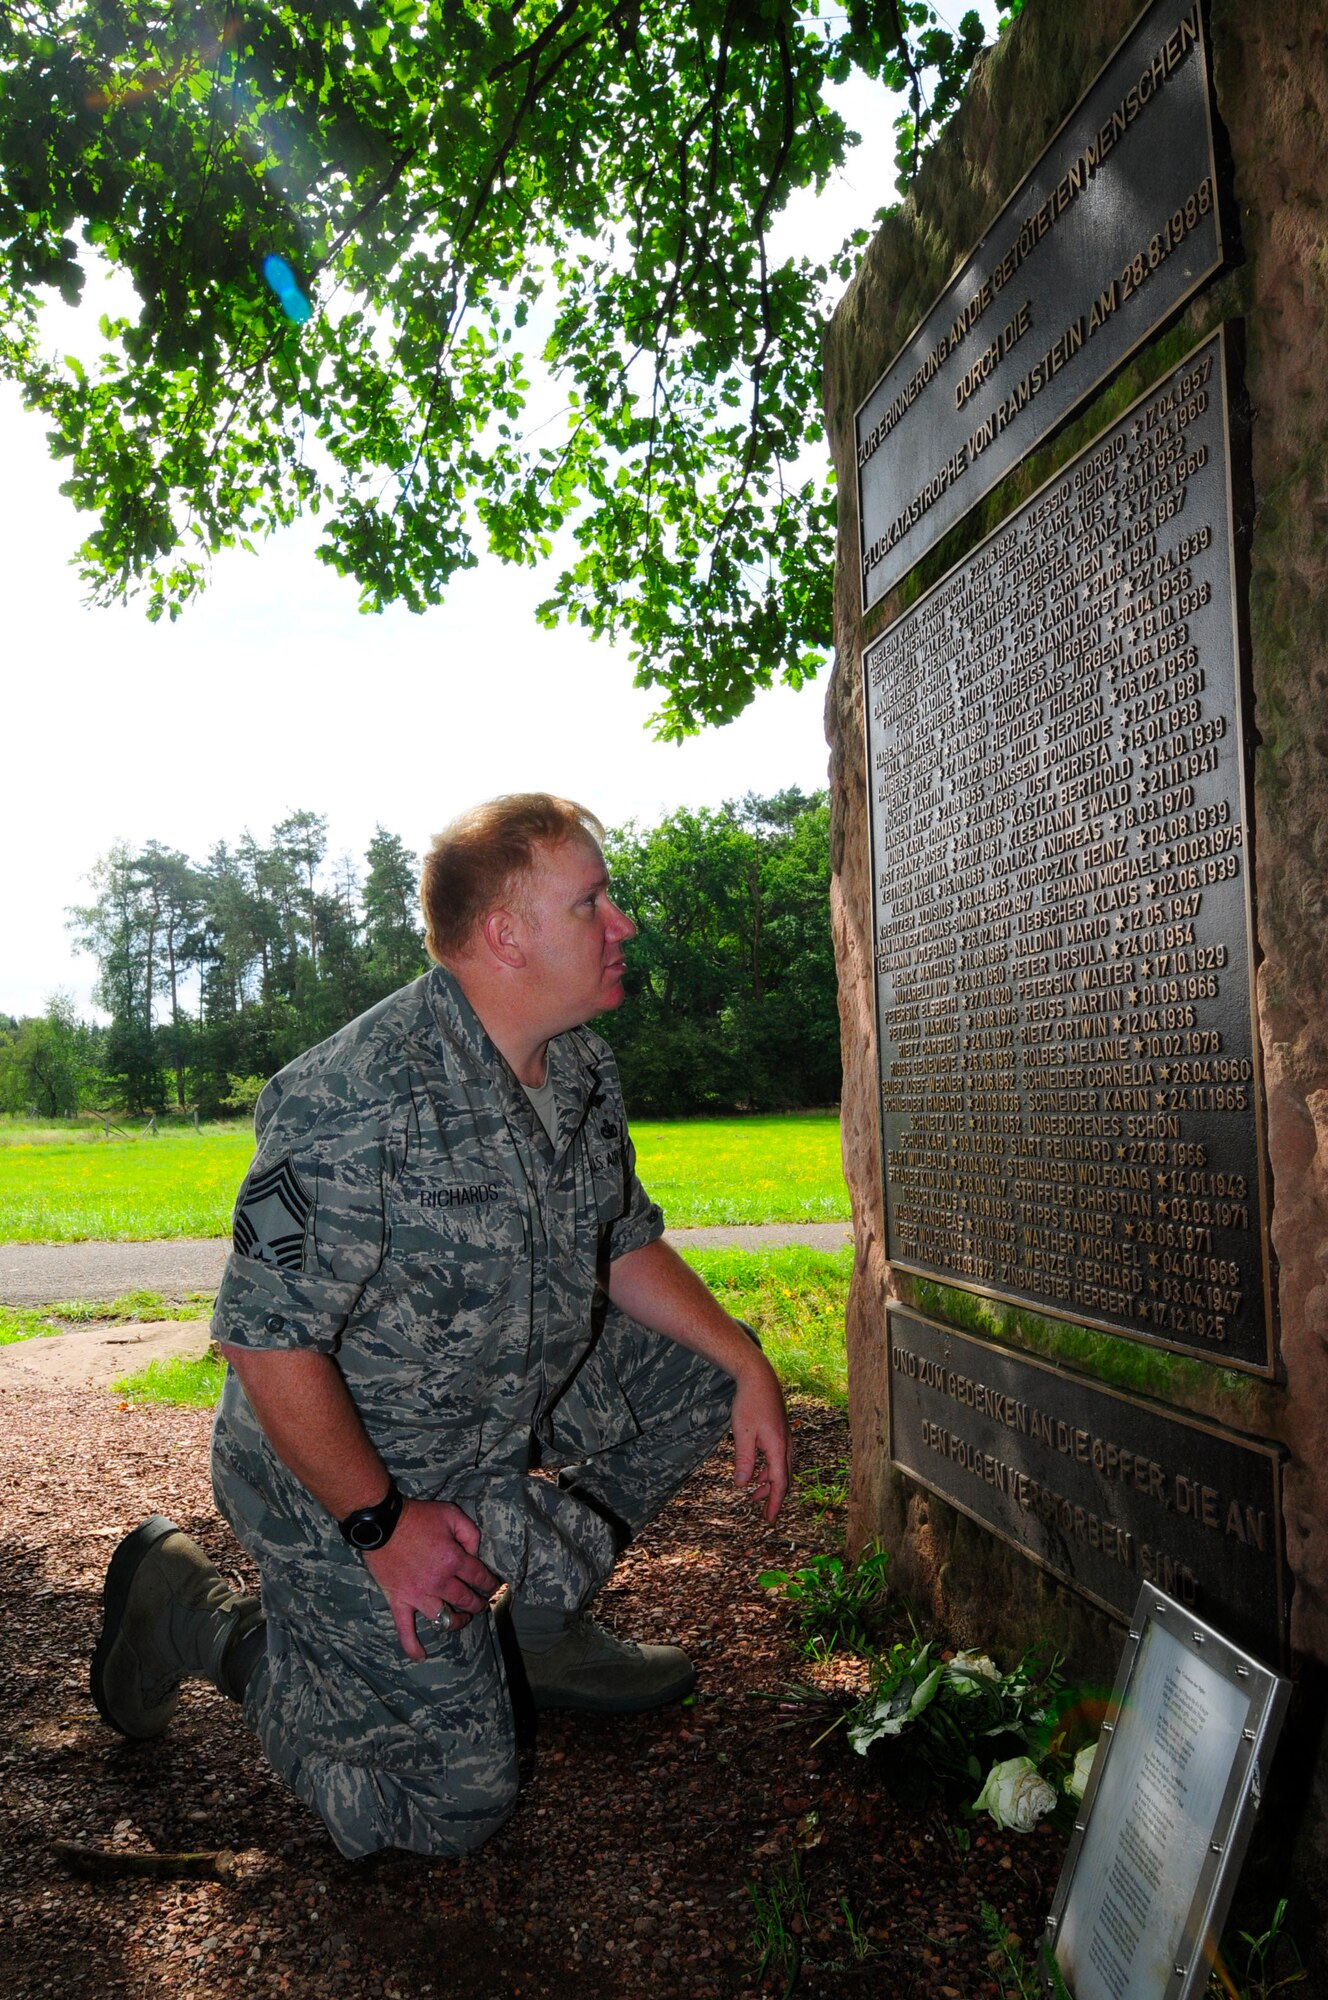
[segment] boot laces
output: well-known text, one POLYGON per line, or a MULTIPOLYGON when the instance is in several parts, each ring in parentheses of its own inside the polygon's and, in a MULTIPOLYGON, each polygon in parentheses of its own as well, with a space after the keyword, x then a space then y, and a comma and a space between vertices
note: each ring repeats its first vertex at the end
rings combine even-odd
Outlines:
POLYGON ((641 1650, 637 1641, 612 1632, 594 1613, 586 1612, 581 1614, 577 1622, 580 1632, 584 1635, 587 1651, 603 1649, 614 1655, 639 1656, 641 1650))

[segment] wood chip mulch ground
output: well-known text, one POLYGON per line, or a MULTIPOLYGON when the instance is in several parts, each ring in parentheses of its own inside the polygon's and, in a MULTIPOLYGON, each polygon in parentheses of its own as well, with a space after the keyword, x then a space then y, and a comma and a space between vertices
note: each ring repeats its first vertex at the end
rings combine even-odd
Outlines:
MULTIPOLYGON (((519 1810, 483 1851, 458 1863, 390 1855, 352 1866, 339 1858, 319 1824, 267 1771, 234 1708, 193 1684, 169 1733, 153 1745, 126 1745, 99 1722, 87 1688, 105 1566, 118 1538, 147 1513, 166 1512, 200 1540, 229 1576, 243 1575, 241 1560, 213 1508, 206 1471, 208 1416, 184 1410, 119 1406, 111 1395, 24 1387, 0 1390, 0 1984, 6 2000, 90 1995, 169 2000, 276 1994, 303 2000, 558 2000, 575 1994, 601 2000, 696 2000, 789 1991, 808 2000, 871 1994, 906 2000, 972 2000, 1001 1992, 979 1909, 989 1903, 1031 1949, 1051 1900, 1064 1843, 1058 1832, 1013 1836, 937 1803, 893 1795, 835 1731, 828 1740, 769 1696, 808 1674, 786 1611, 755 1584, 760 1571, 839 1546, 841 1523, 796 1500, 769 1530, 732 1489, 730 1457, 719 1452, 623 1562, 601 1607, 607 1621, 642 1638, 677 1638, 697 1660, 700 1687, 692 1705, 638 1718, 542 1717, 519 1810), (85 1879, 56 1843, 142 1855, 223 1851, 216 1880, 174 1874, 85 1879), (796 1871, 806 1897, 794 1958, 758 1977, 752 1893, 790 1884, 796 1871)), ((797 1409, 800 1465, 834 1467, 848 1455, 844 1418, 809 1403, 797 1409)))

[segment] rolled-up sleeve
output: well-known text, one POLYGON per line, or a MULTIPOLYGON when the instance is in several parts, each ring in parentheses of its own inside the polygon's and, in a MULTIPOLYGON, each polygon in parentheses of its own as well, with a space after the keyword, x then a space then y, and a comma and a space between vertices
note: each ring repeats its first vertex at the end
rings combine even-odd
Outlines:
POLYGON ((256 1124, 259 1145, 234 1207, 232 1246, 210 1326, 215 1342, 239 1348, 303 1348, 334 1353, 365 1288, 383 1263, 388 1239, 384 1190, 386 1151, 380 1118, 362 1105, 344 1102, 325 1078, 287 1095, 275 1081, 260 1099, 256 1124))
POLYGON ((225 1270, 211 1324, 213 1341, 238 1348, 298 1347, 334 1352, 363 1290, 363 1284, 308 1279, 302 1273, 288 1273, 232 1252, 225 1270))
POLYGON ((626 1204, 623 1214, 613 1222, 608 1231, 608 1256, 611 1263, 663 1236, 665 1226, 662 1210, 648 1195, 637 1174, 635 1148, 629 1136, 625 1145, 625 1172, 626 1204))

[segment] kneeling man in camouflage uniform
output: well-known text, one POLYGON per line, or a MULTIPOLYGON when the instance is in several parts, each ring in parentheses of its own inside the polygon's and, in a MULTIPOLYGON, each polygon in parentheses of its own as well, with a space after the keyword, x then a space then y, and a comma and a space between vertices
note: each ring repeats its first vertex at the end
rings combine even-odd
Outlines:
POLYGON ((453 1855, 479 1845, 512 1811, 518 1782, 513 1715, 492 1601, 501 1588, 535 1706, 629 1713, 681 1698, 693 1685, 692 1665, 676 1646, 639 1646, 606 1633, 585 1611, 623 1548, 731 1426, 738 1478, 772 1521, 788 1488, 790 1439, 778 1379, 752 1339, 662 1240, 662 1217, 637 1180, 613 1056, 583 1023, 621 1003, 629 921, 611 901, 597 820, 570 802, 539 793, 496 800, 449 827, 428 853, 421 890, 434 969, 281 1071, 259 1099, 256 1156, 241 1190, 212 1332, 230 1364, 213 1436, 216 1501, 260 1572, 261 1600, 234 1593, 187 1535, 158 1515, 127 1536, 111 1560, 92 1684, 102 1717, 130 1738, 165 1730, 186 1676, 206 1677, 237 1701, 280 1777, 319 1813, 348 1857, 390 1847, 453 1855))

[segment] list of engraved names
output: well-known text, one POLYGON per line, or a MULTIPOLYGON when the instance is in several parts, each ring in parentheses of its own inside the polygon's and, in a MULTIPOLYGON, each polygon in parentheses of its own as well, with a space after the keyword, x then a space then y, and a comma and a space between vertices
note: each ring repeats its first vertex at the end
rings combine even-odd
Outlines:
POLYGON ((872 795, 878 1005, 888 1250, 897 1265, 1246 1368, 1270 1366, 1262 1175, 1252 1021, 1247 832, 1234 621, 1225 360, 1221 336, 1203 346, 865 651, 864 663, 872 795))

